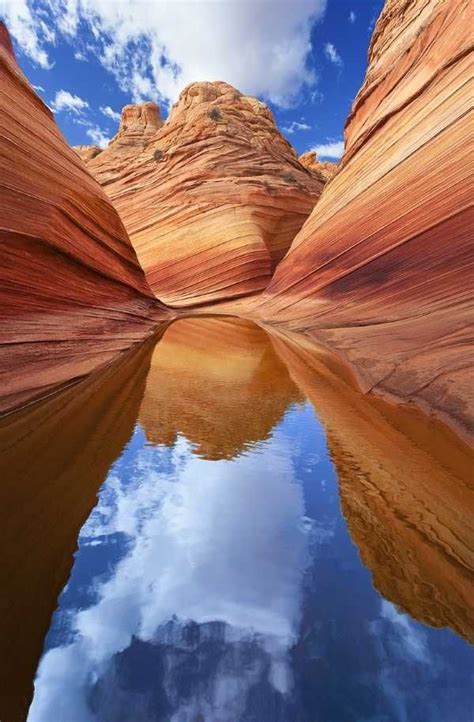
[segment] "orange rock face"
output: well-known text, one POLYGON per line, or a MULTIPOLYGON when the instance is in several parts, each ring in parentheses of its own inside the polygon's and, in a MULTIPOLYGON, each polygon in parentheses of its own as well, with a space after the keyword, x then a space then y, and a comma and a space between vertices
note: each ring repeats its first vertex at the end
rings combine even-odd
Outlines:
POLYGON ((320 195, 325 180, 312 173, 299 162, 295 152, 276 127, 270 110, 255 98, 244 96, 226 82, 193 83, 183 91, 168 120, 152 135, 138 133, 140 142, 123 143, 133 127, 138 128, 143 119, 141 107, 127 106, 123 111, 121 129, 109 147, 88 162, 89 169, 104 187, 124 222, 149 283, 157 296, 169 305, 185 306, 232 298, 262 290, 320 195), (137 113, 134 122, 130 122, 131 113, 137 113))
POLYGON ((298 161, 318 177, 319 177, 326 183, 333 178, 339 167, 337 163, 319 160, 315 151, 308 151, 300 156, 298 161))
POLYGON ((76 152, 82 159, 86 163, 91 160, 99 154, 103 150, 99 146, 95 145, 87 146, 82 145, 78 146, 73 146, 73 148, 76 152))
POLYGON ((346 128, 346 151, 340 168, 273 277, 260 310, 263 317, 318 336, 320 340, 340 350, 356 367, 364 388, 418 402, 467 432, 473 415, 471 334, 469 330, 469 300, 472 290, 472 243, 473 229, 471 167, 468 156, 470 93, 469 88, 472 9, 468 0, 389 0, 374 30, 366 79, 355 101, 346 128))
POLYGON ((122 223, 104 192, 89 174, 78 156, 66 143, 55 123, 50 110, 34 92, 17 65, 6 28, 0 25, 0 218, 0 305, 2 312, 0 339, 0 412, 9 410, 51 391, 55 387, 77 378, 110 359, 152 330, 151 309, 156 305, 122 223))

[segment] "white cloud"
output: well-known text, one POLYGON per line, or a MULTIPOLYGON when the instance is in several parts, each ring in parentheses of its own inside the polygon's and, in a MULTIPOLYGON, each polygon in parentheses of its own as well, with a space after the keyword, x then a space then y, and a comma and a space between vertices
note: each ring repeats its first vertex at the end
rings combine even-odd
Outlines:
POLYGON ((292 134, 296 131, 308 131, 312 127, 305 122, 292 121, 288 126, 283 127, 283 131, 288 132, 286 133, 292 134))
MULTIPOLYGON (((140 0, 62 0, 44 0, 41 6, 47 8, 50 21, 58 34, 62 34, 72 42, 80 20, 86 21, 95 39, 94 51, 106 68, 114 74, 122 89, 137 99, 154 96, 166 103, 174 102, 182 88, 190 82, 204 80, 225 80, 246 93, 260 96, 286 108, 296 101, 304 87, 314 87, 318 78, 306 64, 311 50, 311 29, 314 22, 323 16, 327 0, 279 0, 254 3, 247 0, 222 0, 211 2, 196 0, 175 0, 169 3, 140 0)), ((26 0, 18 0, 25 9, 23 16, 15 8, 17 3, 12 0, 0 0, 8 6, 7 16, 16 18, 11 31, 29 55, 43 53, 43 62, 48 61, 38 29, 26 0), (27 43, 25 35, 28 31, 30 37, 27 43)))
POLYGON ((352 9, 349 14, 349 22, 353 24, 354 24, 356 19, 356 15, 354 11, 352 9))
POLYGON ((93 143, 103 149, 109 145, 110 138, 104 134, 102 130, 97 126, 91 124, 89 128, 86 131, 87 136, 91 139, 93 143))
POLYGON ((0 18, 4 19, 12 36, 14 37, 18 44, 34 63, 45 69, 49 69, 54 65, 49 62, 47 53, 41 45, 46 42, 51 42, 51 32, 46 24, 37 17, 34 17, 27 0, 0 0, 0 18), (47 31, 45 35, 45 26, 47 31))
POLYGON ((44 87, 43 87, 40 85, 35 85, 33 84, 32 86, 36 91, 44 93, 45 91, 44 87))
POLYGON ((108 118, 117 122, 120 121, 120 117, 121 117, 120 113, 115 111, 109 106, 102 106, 101 105, 100 110, 104 116, 108 117, 108 118))
POLYGON ((327 42, 324 47, 324 52, 327 58, 334 64, 342 68, 343 63, 342 59, 337 50, 333 44, 329 42, 327 42))
POLYGON ((77 114, 90 107, 89 106, 88 102, 76 95, 72 94, 68 91, 62 89, 62 90, 57 91, 54 99, 51 104, 52 107, 55 112, 69 111, 77 114))
POLYGON ((74 54, 74 57, 76 60, 85 62, 86 61, 86 57, 82 52, 78 51, 77 50, 74 54))
MULTIPOLYGON (((309 528, 305 525, 302 487, 294 481, 293 446, 283 434, 272 440, 266 454, 257 453, 243 455, 231 461, 208 461, 192 455, 190 443, 180 438, 163 465, 163 451, 145 444, 134 459, 134 472, 113 472, 102 487, 98 505, 81 532, 81 545, 117 535, 127 539, 125 555, 111 569, 110 578, 96 583, 96 602, 89 607, 70 612, 71 634, 65 635, 64 645, 47 651, 40 664, 28 722, 62 719, 71 722, 93 722, 87 703, 91 683, 107 673, 117 653, 127 649, 134 639, 156 643, 168 639, 171 622, 181 639, 189 619, 200 625, 218 620, 225 628, 222 642, 230 651, 214 674, 204 674, 198 687, 191 687, 188 698, 177 701, 172 720, 196 720, 200 711, 205 719, 241 719, 258 678, 282 694, 288 694, 293 682, 289 652, 297 637, 301 614, 302 576, 309 560, 309 528), (232 645, 250 642, 257 644, 265 664, 237 665, 233 662, 232 645), (269 453, 272 473, 268 473, 269 453)), ((174 668, 165 666, 165 686, 172 688, 174 668)), ((101 718, 99 709, 93 719, 101 718)))
POLYGON ((315 151, 319 158, 325 158, 338 159, 342 157, 344 150, 344 141, 340 140, 341 141, 331 141, 321 144, 315 146, 310 149, 315 151))

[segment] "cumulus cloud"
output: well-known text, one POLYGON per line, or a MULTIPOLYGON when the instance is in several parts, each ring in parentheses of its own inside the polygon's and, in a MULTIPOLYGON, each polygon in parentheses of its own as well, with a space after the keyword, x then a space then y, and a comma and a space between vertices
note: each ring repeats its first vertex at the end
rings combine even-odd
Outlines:
POLYGON ((354 24, 356 19, 356 15, 354 11, 352 9, 349 14, 349 22, 352 24, 354 24))
MULTIPOLYGON (((188 699, 179 701, 172 719, 195 720, 201 704, 206 704, 204 718, 240 719, 257 673, 283 695, 292 687, 289 652, 297 637, 301 612, 301 580, 308 561, 308 531, 303 523, 304 504, 301 486, 295 483, 291 443, 282 435, 272 447, 270 476, 267 454, 244 455, 232 461, 208 461, 191 455, 191 445, 180 438, 164 465, 161 450, 145 445, 134 459, 134 471, 116 469, 102 488, 99 503, 81 533, 81 545, 119 535, 127 540, 124 556, 111 569, 110 577, 97 583, 97 597, 92 606, 71 611, 72 632, 62 646, 49 650, 40 664, 29 722, 59 719, 77 722, 93 722, 87 703, 91 683, 106 674, 117 654, 127 649, 134 639, 155 644, 168 638, 171 620, 180 639, 184 639, 183 630, 190 620, 202 626, 217 621, 226 627, 222 643, 231 649, 231 645, 253 640, 267 661, 260 669, 247 670, 244 665, 231 665, 232 653, 215 683, 210 668, 188 699), (181 704, 191 706, 192 715, 181 704)), ((168 669, 166 683, 170 688, 173 669, 168 669)))
MULTIPOLYGON (((95 39, 93 50, 102 63, 116 78, 121 88, 136 100, 153 94, 164 103, 172 103, 186 84, 201 80, 225 80, 246 93, 257 95, 285 108, 292 105, 305 87, 314 87, 318 79, 307 63, 311 50, 311 27, 324 13, 327 0, 279 0, 254 3, 244 0, 223 0, 203 3, 198 0, 175 0, 169 3, 151 3, 144 0, 62 0, 42 0, 42 11, 47 13, 49 25, 72 42, 82 21, 86 22, 95 39)), ((13 34, 26 53, 44 65, 48 62, 44 35, 32 15, 31 5, 25 0, 0 0, 13 34)))
POLYGON ((91 124, 86 131, 87 136, 91 139, 93 143, 103 149, 108 146, 110 139, 100 128, 96 125, 91 124))
POLYGON ((72 94, 68 91, 62 89, 57 91, 54 99, 51 104, 52 108, 56 112, 66 111, 78 114, 89 108, 89 103, 76 95, 72 94))
POLYGON ((117 122, 120 121, 120 113, 115 111, 109 106, 101 106, 100 109, 101 113, 108 118, 112 120, 117 122))
POLYGON ((325 143, 314 146, 314 147, 310 149, 315 151, 318 157, 323 158, 339 159, 342 157, 344 150, 344 140, 339 140, 337 141, 329 141, 325 143))
POLYGON ((297 121, 293 121, 287 126, 283 127, 283 130, 288 133, 292 134, 296 131, 307 131, 311 129, 310 125, 303 121, 299 122, 297 121))
POLYGON ((328 60, 337 66, 342 67, 343 63, 342 59, 335 46, 331 42, 327 42, 324 47, 324 52, 328 60))

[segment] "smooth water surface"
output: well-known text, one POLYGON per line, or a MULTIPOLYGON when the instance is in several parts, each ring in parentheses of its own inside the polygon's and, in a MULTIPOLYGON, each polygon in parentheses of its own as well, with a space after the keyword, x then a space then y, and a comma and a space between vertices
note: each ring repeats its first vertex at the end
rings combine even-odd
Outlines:
MULTIPOLYGON (((174 322, 155 347, 133 433, 98 490, 98 501, 81 530, 71 575, 59 598, 38 668, 29 722, 472 722, 473 652, 458 633, 421 624, 396 605, 410 606, 395 584, 395 602, 385 599, 373 586, 372 573, 361 560, 361 550, 352 542, 341 506, 336 468, 330 457, 325 430, 294 369, 287 365, 266 333, 248 323, 229 319, 199 319, 174 322)), ((355 502, 348 496, 347 514, 355 502)))

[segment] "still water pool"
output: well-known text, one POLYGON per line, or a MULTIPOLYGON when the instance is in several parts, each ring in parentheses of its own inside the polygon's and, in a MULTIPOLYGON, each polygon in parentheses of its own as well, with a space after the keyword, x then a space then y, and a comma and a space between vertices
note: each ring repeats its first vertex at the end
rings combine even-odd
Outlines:
MULTIPOLYGON (((98 498, 84 512, 71 571, 57 601, 37 670, 27 722, 471 722, 474 658, 470 643, 471 625, 468 514, 466 481, 428 458, 425 448, 385 418, 382 410, 367 403, 332 371, 324 372, 301 351, 243 320, 202 318, 181 320, 172 324, 121 388, 123 399, 105 424, 107 399, 84 422, 77 447, 68 446, 77 475, 71 483, 88 494, 92 476, 98 498), (98 475, 96 461, 114 433, 123 435, 121 413, 133 415, 129 430, 98 475), (448 477, 454 501, 438 498, 448 477), (139 396, 131 412, 126 393, 139 396), (89 435, 103 439, 93 450, 89 435)), ((48 440, 53 453, 64 457, 64 440, 60 431, 48 440)), ((67 405, 60 425, 77 424, 78 409, 68 422, 67 405)), ((98 404, 101 391, 95 388, 88 405, 98 404)))

